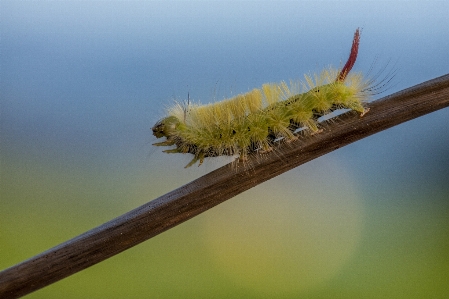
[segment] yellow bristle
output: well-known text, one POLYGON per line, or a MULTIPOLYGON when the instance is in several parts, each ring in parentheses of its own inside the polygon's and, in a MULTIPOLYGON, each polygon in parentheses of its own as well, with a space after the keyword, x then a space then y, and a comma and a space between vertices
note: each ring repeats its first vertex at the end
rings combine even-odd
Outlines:
POLYGON ((296 126, 303 126, 315 133, 320 131, 318 125, 316 113, 322 115, 336 106, 356 110, 362 114, 366 112, 362 103, 367 96, 363 94, 362 90, 367 87, 360 74, 348 75, 344 83, 335 80, 338 74, 338 70, 330 69, 322 72, 318 75, 306 75, 304 81, 291 81, 289 85, 285 82, 264 84, 261 89, 254 89, 248 92, 220 102, 204 105, 193 104, 185 105, 177 103, 168 110, 169 116, 179 120, 179 124, 170 124, 170 132, 174 132, 171 141, 167 145, 173 144, 178 147, 170 152, 191 153, 195 156, 191 163, 204 160, 204 157, 237 154, 244 160, 247 155, 256 151, 266 152, 271 150, 273 143, 273 138, 283 138, 287 141, 297 139, 294 133, 296 126))

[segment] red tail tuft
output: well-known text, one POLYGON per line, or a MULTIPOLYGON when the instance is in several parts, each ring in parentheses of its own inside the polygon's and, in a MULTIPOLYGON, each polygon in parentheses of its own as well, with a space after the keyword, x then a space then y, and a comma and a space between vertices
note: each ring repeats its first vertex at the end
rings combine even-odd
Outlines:
POLYGON ((338 81, 342 82, 345 80, 346 76, 350 71, 355 63, 357 58, 359 44, 360 38, 360 31, 358 27, 354 35, 352 46, 349 58, 341 71, 337 77, 336 81, 338 81))

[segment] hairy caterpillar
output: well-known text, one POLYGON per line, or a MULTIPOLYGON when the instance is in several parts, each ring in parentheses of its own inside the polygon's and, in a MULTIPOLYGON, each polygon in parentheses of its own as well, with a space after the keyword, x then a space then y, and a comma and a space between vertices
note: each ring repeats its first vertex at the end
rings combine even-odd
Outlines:
POLYGON ((360 38, 360 32, 358 28, 355 32, 349 57, 346 63, 341 70, 329 69, 313 76, 305 76, 305 82, 290 82, 289 86, 285 82, 264 84, 261 89, 256 89, 216 103, 205 105, 199 105, 188 103, 177 103, 172 107, 168 109, 168 115, 156 123, 152 128, 153 134, 156 138, 166 137, 165 141, 153 144, 157 146, 177 146, 173 149, 165 150, 166 153, 190 153, 194 155, 193 159, 185 167, 189 167, 199 161, 199 167, 203 162, 205 157, 213 157, 225 155, 239 155, 239 161, 246 161, 248 154, 268 152, 272 150, 275 140, 283 139, 288 142, 298 139, 294 133, 299 128, 307 128, 313 133, 320 133, 318 118, 335 110, 344 108, 357 111, 362 116, 369 110, 363 107, 370 95, 372 81, 366 81, 360 73, 349 74, 357 58, 360 38))

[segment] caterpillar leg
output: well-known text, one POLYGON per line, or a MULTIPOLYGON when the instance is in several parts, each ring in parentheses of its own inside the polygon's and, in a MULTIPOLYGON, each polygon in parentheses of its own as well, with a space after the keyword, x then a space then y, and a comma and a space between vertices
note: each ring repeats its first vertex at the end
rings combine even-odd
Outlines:
POLYGON ((294 136, 292 136, 288 138, 286 138, 286 142, 289 143, 290 143, 297 140, 298 138, 299 137, 292 135, 294 136))
POLYGON ((201 152, 199 153, 194 154, 194 158, 183 168, 187 168, 193 165, 198 161, 199 161, 198 167, 201 166, 204 161, 205 155, 204 157, 204 153, 201 152))
POLYGON ((360 117, 363 117, 365 114, 369 112, 370 108, 365 108, 363 112, 360 113, 360 117))
POLYGON ((258 151, 259 154, 263 154, 268 153, 274 150, 273 149, 271 146, 267 145, 263 145, 261 150, 258 151))
POLYGON ((173 149, 165 150, 162 152, 167 153, 181 153, 181 151, 177 148, 173 149))
POLYGON ((312 130, 311 136, 312 135, 318 134, 323 132, 323 129, 319 129, 315 130, 312 130))
POLYGON ((312 119, 310 119, 310 120, 304 123, 305 127, 312 131, 311 134, 312 135, 318 134, 324 131, 322 130, 324 129, 319 129, 317 123, 317 122, 312 119))
POLYGON ((204 155, 200 155, 199 160, 199 162, 198 167, 201 166, 204 161, 204 155))
POLYGON ((175 140, 172 140, 168 139, 162 142, 152 144, 155 146, 170 146, 175 144, 175 140))
POLYGON ((242 152, 241 152, 238 159, 239 162, 244 162, 248 160, 248 157, 246 153, 242 152))
POLYGON ((194 158, 183 168, 187 168, 195 164, 199 159, 199 157, 195 155, 194 158))
POLYGON ((371 109, 363 107, 359 102, 353 102, 348 105, 344 105, 345 108, 351 109, 355 111, 360 113, 360 117, 362 117, 371 109))

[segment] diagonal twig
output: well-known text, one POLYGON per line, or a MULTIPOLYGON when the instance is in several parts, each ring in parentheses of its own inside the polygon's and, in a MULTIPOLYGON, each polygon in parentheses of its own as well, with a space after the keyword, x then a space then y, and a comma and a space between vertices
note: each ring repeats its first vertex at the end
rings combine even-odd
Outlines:
POLYGON ((355 112, 348 112, 338 117, 338 124, 324 123, 324 133, 305 137, 282 147, 262 158, 254 157, 250 158, 251 168, 224 166, 186 185, 164 195, 106 223, 38 255, 0 272, 0 298, 16 298, 30 293, 113 256, 169 229, 231 198, 236 195, 274 177, 320 156, 368 136, 396 125, 426 114, 449 106, 449 74, 448 74, 396 93, 369 104, 370 112, 361 118, 355 112))

